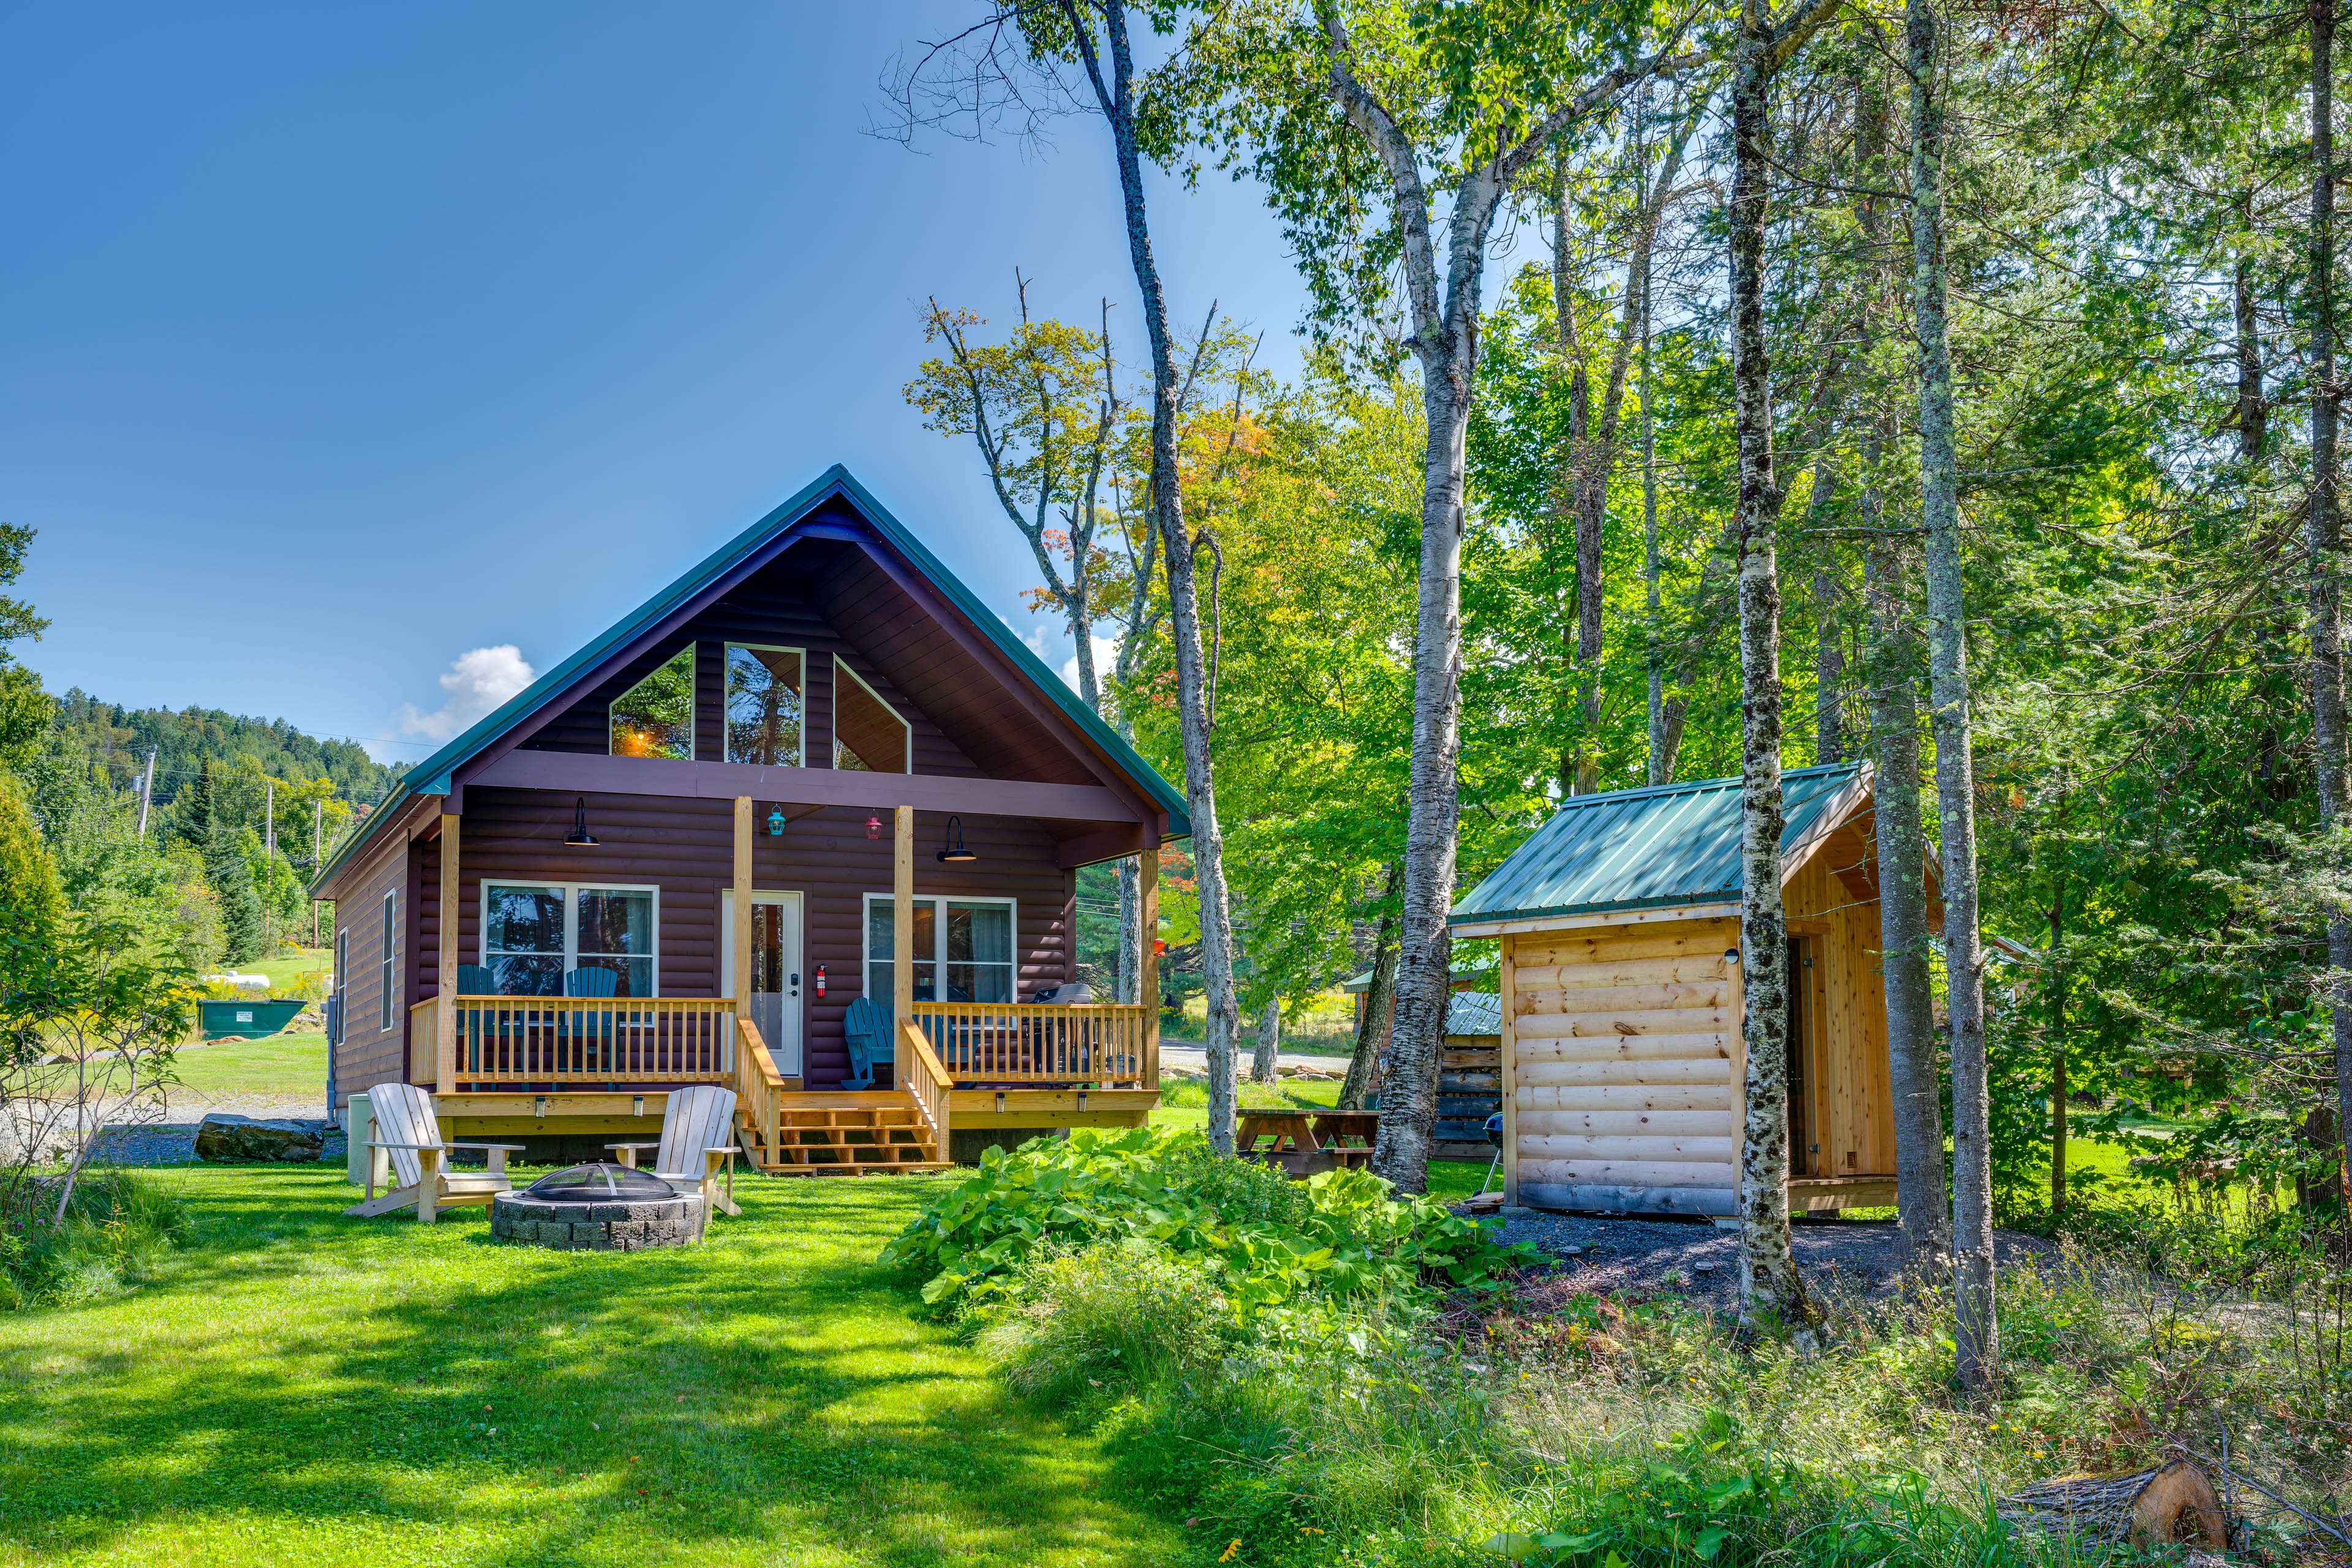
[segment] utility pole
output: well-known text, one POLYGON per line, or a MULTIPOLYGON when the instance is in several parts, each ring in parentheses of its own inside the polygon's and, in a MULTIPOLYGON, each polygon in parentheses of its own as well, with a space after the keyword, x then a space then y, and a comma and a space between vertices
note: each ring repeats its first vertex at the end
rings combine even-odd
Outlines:
POLYGON ((157 748, 151 748, 142 786, 139 827, 139 835, 142 841, 147 830, 152 797, 157 752, 157 748))

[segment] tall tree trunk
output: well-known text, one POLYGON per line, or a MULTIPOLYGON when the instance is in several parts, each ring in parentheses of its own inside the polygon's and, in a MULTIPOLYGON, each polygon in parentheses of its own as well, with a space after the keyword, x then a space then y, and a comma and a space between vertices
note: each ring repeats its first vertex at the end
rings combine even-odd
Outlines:
POLYGON ((1596 429, 1586 356, 1578 327, 1576 289, 1582 271, 1573 259, 1573 230, 1567 149, 1555 152, 1551 194, 1554 260, 1552 278, 1558 347, 1568 385, 1570 426, 1566 460, 1557 488, 1572 526, 1576 619, 1574 666, 1577 694, 1576 738, 1562 761, 1560 779, 1562 796, 1592 794, 1597 788, 1597 746, 1600 704, 1597 668, 1602 639, 1602 589, 1601 558, 1603 505, 1595 504, 1596 479, 1605 500, 1606 461, 1596 429))
POLYGON ((1139 868, 1134 857, 1124 857, 1118 862, 1118 941, 1114 1000, 1123 1005, 1136 1005, 1140 999, 1138 994, 1141 974, 1139 868))
POLYGON ((1672 782, 1672 757, 1667 740, 1664 675, 1659 651, 1662 566, 1658 534, 1656 453, 1654 409, 1652 283, 1646 248, 1640 282, 1642 320, 1641 373, 1645 614, 1648 737, 1646 783, 1654 786, 1672 782))
MULTIPOLYGON (((1361 1110, 1370 1089, 1393 995, 1398 964, 1399 921, 1394 910, 1383 908, 1373 946, 1370 981, 1366 994, 1349 1063, 1337 1104, 1341 1109, 1361 1110)), ((1383 900, 1395 897, 1401 878, 1401 867, 1393 863, 1388 868, 1383 890, 1383 900)))
MULTIPOLYGON (((1876 857, 1879 869, 1882 973, 1887 1016, 1892 1106, 1895 1137, 1898 1216, 1904 1268, 1916 1279, 1940 1277, 1948 1268, 1949 1218, 1932 983, 1926 840, 1920 812, 1921 776, 1916 693, 1924 659, 1911 614, 1914 545, 1888 525, 1882 486, 1887 450, 1898 439, 1895 411, 1881 399, 1863 428, 1859 506, 1866 540, 1864 558, 1876 857)), ((1865 334, 1894 315, 1896 276, 1885 206, 1874 195, 1858 203, 1857 222, 1869 242, 1876 286, 1874 308, 1862 318, 1865 334)), ((1873 82, 1864 82, 1857 103, 1857 151, 1865 187, 1886 183, 1886 100, 1873 82)))
POLYGON ((1281 1003, 1277 995, 1269 995, 1260 1018, 1251 1074, 1252 1080, 1265 1086, 1276 1082, 1281 1025, 1281 1003))
POLYGON ((1184 521, 1176 447, 1182 389, 1163 289, 1151 248, 1135 120, 1132 59, 1124 0, 1089 0, 1082 14, 1078 0, 1064 0, 1098 105, 1113 132, 1131 263, 1141 297, 1152 362, 1152 471, 1150 506, 1167 576, 1192 848, 1200 905, 1211 1144, 1220 1154, 1233 1152, 1236 1106, 1235 1047, 1240 1024, 1234 979, 1232 928, 1214 789, 1202 634, 1194 577, 1195 543, 1184 521), (1108 56, 1107 78, 1091 19, 1099 16, 1108 56))
POLYGON ((1930 667, 1930 698, 1943 870, 1944 928, 1953 1100, 1955 1335, 1960 1380, 1973 1392, 1990 1389, 1998 1371, 1988 1079, 1963 575, 1957 502, 1957 461, 1940 204, 1947 122, 1939 66, 1939 21, 1929 0, 1906 0, 1906 35, 1911 79, 1913 290, 1920 368, 1918 415, 1930 667))
POLYGON ((2046 971, 2052 1018, 2051 1111, 2052 1117, 2052 1214, 2063 1211, 2067 1202, 2067 1112, 2066 998, 2062 961, 2063 890, 2063 883, 2054 892, 2050 913, 2050 949, 2046 971))
POLYGON ((1735 170, 1729 214, 1732 352, 1739 474, 1738 596, 1742 681, 1742 889, 1740 934, 1746 1101, 1738 1196, 1741 1233, 1741 1319, 1752 1328, 1768 1309, 1799 1332, 1809 1332, 1817 1314, 1792 1255, 1786 1190, 1790 1166, 1787 1079, 1789 948, 1780 873, 1784 816, 1780 753, 1782 735, 1776 532, 1782 495, 1775 476, 1769 372, 1765 342, 1763 254, 1772 157, 1769 96, 1772 79, 1771 29, 1761 0, 1747 0, 1732 68, 1735 170))
MULTIPOLYGON (((2312 311, 2311 492, 2306 521, 2312 658, 2310 678, 2318 803, 2323 828, 2334 828, 2352 806, 2352 790, 2347 789, 2340 582, 2341 521, 2336 449, 2339 404, 2334 307, 2332 65, 2336 0, 2313 0, 2310 6, 2312 183, 2310 253, 2312 311)), ((2339 907, 2328 910, 2326 931, 2330 968, 2337 973, 2330 990, 2339 1137, 2352 1131, 2352 987, 2340 976, 2352 970, 2352 914, 2339 907)))
POLYGON ((2259 458, 2264 450, 2268 405, 2263 388, 2263 367, 2257 299, 2251 259, 2242 256, 2236 262, 2233 283, 2233 305, 2238 384, 2237 419, 2240 457, 2251 462, 2259 458))
MULTIPOLYGON (((1844 762, 1843 709, 1845 664, 1840 603, 1843 590, 1836 543, 1826 537, 1815 542, 1811 593, 1815 623, 1815 763, 1822 764, 1844 762)), ((1823 445, 1814 458, 1812 490, 1807 514, 1816 528, 1828 526, 1835 490, 1835 473, 1826 448, 1832 423, 1826 416, 1821 422, 1820 438, 1823 445)))

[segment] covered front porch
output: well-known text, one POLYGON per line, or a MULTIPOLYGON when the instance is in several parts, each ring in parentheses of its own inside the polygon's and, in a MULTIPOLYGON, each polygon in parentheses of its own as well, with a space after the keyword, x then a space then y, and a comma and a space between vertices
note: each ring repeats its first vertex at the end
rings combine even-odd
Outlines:
MULTIPOLYGON (((488 966, 460 963, 461 942, 439 942, 436 993, 409 1008, 408 1079, 434 1089, 445 1131, 452 1138, 553 1139, 571 1153, 597 1141, 646 1136, 658 1126, 670 1089, 709 1082, 735 1091, 746 1163, 779 1174, 854 1173, 928 1169, 1057 1127, 1141 1125, 1159 1099, 1158 1009, 1140 1005, 935 999, 922 990, 958 990, 947 964, 919 960, 913 942, 895 941, 882 963, 857 965, 866 995, 887 1015, 888 1058, 860 1088, 814 1086, 772 1039, 780 998, 756 989, 775 963, 754 958, 755 921, 725 921, 727 994, 491 994, 488 966)), ((915 807, 892 805, 892 931, 917 931, 915 807)), ((733 878, 717 890, 731 910, 754 908, 760 803, 748 795, 733 799, 733 878)), ((464 910, 467 842, 463 814, 442 812, 433 831, 439 910, 464 910)), ((1145 931, 1157 924, 1158 851, 1138 852, 1145 931)), ((1157 995, 1156 956, 1143 954, 1140 994, 1157 995)), ((868 790, 903 788, 906 776, 869 775, 868 790)), ((790 973, 793 1006, 804 1006, 801 973, 790 973)), ((481 928, 474 952, 487 957, 481 928)), ((615 989, 631 988, 625 968, 615 989)))

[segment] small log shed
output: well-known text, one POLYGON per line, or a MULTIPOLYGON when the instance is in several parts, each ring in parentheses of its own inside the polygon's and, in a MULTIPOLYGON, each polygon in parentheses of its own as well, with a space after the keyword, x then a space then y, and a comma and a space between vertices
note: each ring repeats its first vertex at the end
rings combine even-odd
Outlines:
MULTIPOLYGON (((1505 1121, 1505 1201, 1547 1209, 1732 1216, 1746 1073, 1740 1026, 1740 780, 1718 779, 1574 797, 1457 905, 1449 921, 1454 936, 1500 939, 1500 1095, 1505 1121)), ((1787 771, 1781 874, 1794 977, 1790 1039, 1791 1207, 1802 1211, 1894 1204, 1895 1164, 1870 773, 1865 763, 1840 763, 1787 771)), ((1930 921, 1939 919, 1929 868, 1930 921)))

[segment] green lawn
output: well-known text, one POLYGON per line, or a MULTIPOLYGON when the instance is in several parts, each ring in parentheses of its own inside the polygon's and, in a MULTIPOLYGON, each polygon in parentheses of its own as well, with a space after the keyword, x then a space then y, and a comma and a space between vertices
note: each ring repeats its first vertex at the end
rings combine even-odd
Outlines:
POLYGON ((282 985, 295 975, 332 969, 332 954, 329 949, 297 949, 278 957, 256 962, 242 967, 245 973, 264 974, 271 980, 273 986, 282 985))
MULTIPOLYGON (((1276 1108, 1285 1105, 1334 1106, 1341 1085, 1338 1080, 1282 1080, 1271 1088, 1244 1081, 1240 1087, 1240 1102, 1244 1109, 1255 1107, 1276 1108)), ((1433 1161, 1429 1168, 1429 1194, 1451 1203, 1479 1193, 1486 1162, 1433 1161)), ((1183 1086, 1162 1091, 1178 1097, 1180 1104, 1157 1106, 1151 1112, 1149 1124, 1205 1130, 1207 1124, 1206 1087, 1189 1079, 1183 1086)))
POLYGON ((184 1565, 476 1564, 590 1568, 621 1565, 1137 1564, 1181 1560, 1174 1524, 1118 1498, 1095 1444, 1011 1399, 977 1355, 909 1314, 910 1296, 875 1277, 869 1260, 935 1184, 916 1178, 740 1182, 745 1217, 719 1222, 703 1248, 630 1255, 563 1254, 494 1244, 478 1208, 423 1228, 409 1221, 342 1221, 336 1212, 357 1194, 325 1170, 241 1168, 157 1172, 189 1198, 196 1229, 164 1279, 108 1303, 0 1318, 0 1563, 184 1565))
POLYGON ((231 1040, 179 1051, 173 1064, 181 1085, 173 1092, 173 1099, 191 1099, 211 1094, 265 1095, 315 1099, 323 1107, 327 1068, 327 1047, 324 1035, 287 1033, 253 1039, 231 1040))

